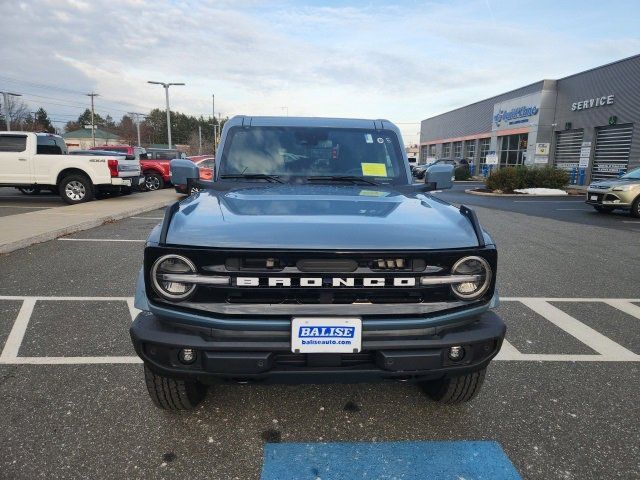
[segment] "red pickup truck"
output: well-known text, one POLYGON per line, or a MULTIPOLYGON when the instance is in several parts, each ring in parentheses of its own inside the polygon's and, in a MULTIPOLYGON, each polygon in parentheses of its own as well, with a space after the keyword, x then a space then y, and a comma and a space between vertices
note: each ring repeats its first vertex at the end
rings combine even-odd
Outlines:
POLYGON ((145 148, 134 146, 124 146, 105 145, 101 146, 92 147, 91 150, 104 150, 118 152, 126 154, 126 159, 139 159, 142 173, 145 177, 145 185, 146 189, 151 191, 161 189, 170 184, 170 168, 169 166, 170 160, 166 159, 150 159, 145 148))

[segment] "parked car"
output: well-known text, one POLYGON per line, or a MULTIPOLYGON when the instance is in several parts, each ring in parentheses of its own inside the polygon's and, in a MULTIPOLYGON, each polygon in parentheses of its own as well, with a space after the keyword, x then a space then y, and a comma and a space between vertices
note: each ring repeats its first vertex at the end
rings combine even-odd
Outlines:
POLYGON ((468 161, 465 159, 452 159, 448 158, 446 159, 439 159, 434 162, 427 164, 421 164, 416 166, 412 169, 412 173, 415 178, 420 179, 424 179, 426 170, 432 165, 441 165, 445 164, 454 166, 454 169, 462 165, 468 165, 468 161))
POLYGON ((121 153, 126 155, 128 159, 137 159, 140 161, 141 169, 145 177, 144 186, 145 189, 151 191, 162 189, 165 185, 169 183, 169 161, 161 159, 150 159, 149 154, 145 148, 134 146, 124 146, 104 145, 102 146, 92 147, 92 150, 109 151, 121 153))
POLYGON ((149 159, 168 160, 179 158, 186 158, 186 154, 178 149, 167 149, 151 148, 147 148, 147 154, 149 159))
POLYGON ((629 211, 635 217, 640 217, 640 168, 637 168, 619 178, 604 180, 592 183, 588 186, 586 198, 586 203, 593 206, 596 211, 603 213, 608 213, 618 209, 629 211))
POLYGON ((56 189, 67 204, 74 204, 92 200, 99 192, 118 192, 129 190, 143 182, 141 175, 139 162, 135 160, 128 160, 119 155, 69 155, 66 144, 61 136, 45 133, 11 132, 0 132, 0 186, 13 186, 19 189, 43 188, 56 189))
MULTIPOLYGON (((192 161, 198 166, 199 170, 199 179, 206 181, 212 181, 215 165, 215 157, 207 155, 203 155, 201 156, 195 156, 187 157, 187 159, 192 161)), ((193 191, 189 192, 187 189, 187 185, 185 184, 178 185, 174 183, 174 187, 176 192, 184 194, 190 194, 194 193, 193 191)))
POLYGON ((145 247, 143 269, 138 279, 134 305, 142 311, 131 324, 130 334, 136 352, 142 360, 149 397, 157 407, 169 410, 193 409, 204 397, 208 385, 227 381, 346 382, 394 379, 415 381, 436 401, 453 404, 471 400, 480 390, 487 366, 500 350, 507 327, 491 309, 497 305, 496 278, 497 256, 494 241, 481 227, 474 212, 465 206, 455 207, 429 195, 431 189, 451 188, 452 165, 433 165, 424 184, 412 184, 399 129, 388 121, 278 117, 233 117, 223 127, 220 146, 222 152, 213 182, 199 182, 199 168, 187 159, 172 160, 172 174, 175 184, 199 183, 204 191, 167 207, 162 225, 152 231, 145 247))

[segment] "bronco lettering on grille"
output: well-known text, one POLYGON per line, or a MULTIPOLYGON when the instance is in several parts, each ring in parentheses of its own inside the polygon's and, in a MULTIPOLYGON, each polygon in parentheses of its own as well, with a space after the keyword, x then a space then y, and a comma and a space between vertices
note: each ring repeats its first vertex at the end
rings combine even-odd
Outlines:
POLYGON ((414 287, 418 284, 415 277, 396 277, 392 278, 376 277, 354 278, 356 277, 300 277, 296 278, 290 277, 236 277, 235 281, 235 285, 239 287, 327 287, 341 288, 342 287, 383 287, 387 286, 402 287, 414 287))

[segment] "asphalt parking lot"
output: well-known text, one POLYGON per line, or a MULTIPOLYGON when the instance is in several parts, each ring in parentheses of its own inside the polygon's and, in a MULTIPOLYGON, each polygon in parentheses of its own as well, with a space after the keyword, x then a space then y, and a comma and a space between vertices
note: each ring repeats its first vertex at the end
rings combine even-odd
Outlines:
POLYGON ((59 196, 49 191, 44 191, 36 195, 26 195, 14 188, 0 187, 0 217, 42 210, 66 205, 59 196))
MULTIPOLYGON (((507 341, 499 359, 491 364, 482 394, 469 404, 449 408, 430 402, 414 385, 403 383, 343 385, 224 385, 211 390, 206 401, 193 412, 172 415, 155 409, 146 395, 141 366, 130 345, 127 328, 135 312, 131 300, 147 234, 160 220, 163 211, 154 211, 0 256, 0 349, 0 446, 0 478, 172 478, 249 479, 262 478, 349 478, 349 463, 379 461, 388 449, 429 445, 434 457, 416 465, 435 465, 454 449, 482 440, 488 458, 512 464, 522 478, 606 479, 640 477, 640 411, 636 397, 640 387, 640 224, 627 215, 599 215, 576 199, 497 199, 467 195, 459 184, 454 190, 438 194, 445 200, 474 206, 482 223, 499 244, 499 290, 503 300, 499 310, 508 325, 507 341), (304 453, 314 449, 336 462, 324 465, 331 473, 306 462, 304 453)), ((388 478, 402 478, 405 466, 395 465, 388 478)), ((484 478, 518 478, 494 475, 488 466, 484 478)))

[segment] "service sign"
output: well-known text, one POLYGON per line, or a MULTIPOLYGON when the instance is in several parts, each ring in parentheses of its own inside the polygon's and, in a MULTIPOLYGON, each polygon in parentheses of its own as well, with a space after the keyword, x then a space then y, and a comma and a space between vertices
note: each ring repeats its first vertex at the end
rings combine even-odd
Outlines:
POLYGON ((494 106, 492 121, 492 130, 496 131, 515 128, 532 125, 537 125, 538 121, 541 96, 540 92, 535 93, 497 103, 494 106))
POLYGON ((490 165, 497 165, 498 163, 498 156, 495 151, 490 151, 487 155, 485 160, 485 164, 490 165))
POLYGON ((545 155, 549 155, 550 145, 550 143, 536 143, 536 150, 535 154, 544 156, 545 155))

